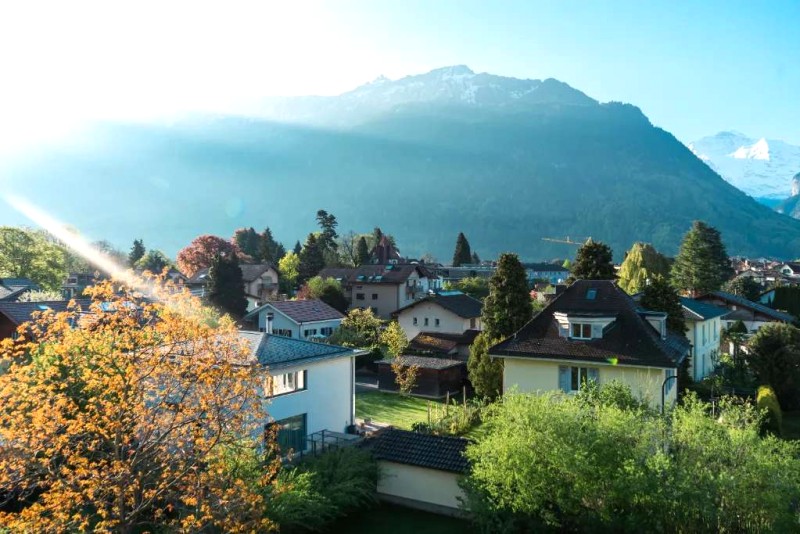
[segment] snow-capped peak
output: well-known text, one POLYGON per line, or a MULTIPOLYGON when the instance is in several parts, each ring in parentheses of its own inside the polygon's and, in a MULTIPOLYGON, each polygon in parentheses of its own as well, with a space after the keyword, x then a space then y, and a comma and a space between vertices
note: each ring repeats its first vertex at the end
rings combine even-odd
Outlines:
POLYGON ((769 144, 766 139, 762 137, 755 143, 749 146, 742 146, 732 153, 731 156, 736 159, 752 159, 770 161, 770 149, 769 144))

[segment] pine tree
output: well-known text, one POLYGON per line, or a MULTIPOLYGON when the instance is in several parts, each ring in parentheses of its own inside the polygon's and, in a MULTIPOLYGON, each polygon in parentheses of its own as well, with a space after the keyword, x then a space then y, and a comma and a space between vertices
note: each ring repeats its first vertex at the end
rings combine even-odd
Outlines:
POLYGON ((472 264, 477 265, 479 265, 481 262, 480 258, 477 253, 478 252, 473 251, 472 254, 472 264))
POLYGON ((685 235, 671 272, 672 284, 680 290, 692 295, 700 295, 719 289, 733 273, 727 253, 718 230, 701 221, 695 221, 692 227, 685 235))
POLYGON ((502 392, 503 364, 501 359, 492 360, 489 356, 488 351, 492 344, 486 332, 482 332, 476 337, 471 346, 467 365, 469 378, 478 397, 493 399, 499 397, 502 392))
POLYGON ((128 256, 128 265, 133 268, 139 260, 145 255, 146 249, 141 239, 135 239, 132 247, 130 252, 128 256))
POLYGON ((643 291, 649 282, 658 278, 667 279, 669 274, 669 263, 666 257, 662 256, 651 244, 636 242, 628 252, 620 268, 618 286, 629 294, 633 294, 643 291))
POLYGON ((363 265, 369 263, 369 251, 367 243, 365 237, 361 236, 357 242, 356 251, 356 262, 357 266, 363 265))
POLYGON ((674 288, 669 284, 665 278, 658 277, 652 280, 643 290, 640 305, 647 310, 658 311, 667 313, 667 326, 668 330, 684 335, 686 328, 683 309, 678 295, 674 288))
POLYGON ((318 242, 324 251, 336 252, 338 248, 336 241, 338 234, 336 230, 338 223, 335 216, 324 210, 318 210, 316 217, 319 227, 320 225, 321 233, 318 242))
POLYGON ((302 246, 299 240, 298 240, 294 246, 293 249, 294 254, 299 256, 302 250, 302 246))
POLYGON ((511 336, 532 318, 532 311, 526 273, 516 254, 504 253, 499 257, 497 269, 489 281, 489 295, 485 298, 482 314, 482 320, 484 329, 491 339, 511 336))
POLYGON ((613 254, 611 248, 607 245, 601 242, 595 242, 590 239, 578 249, 575 261, 571 267, 571 280, 612 280, 616 278, 614 267, 612 261, 613 254))
POLYGON ((299 255, 300 264, 299 269, 298 283, 302 285, 308 280, 318 274, 325 266, 324 251, 314 233, 308 235, 306 242, 299 255))
POLYGON ((218 254, 213 259, 208 273, 207 298, 210 304, 236 318, 240 318, 246 313, 248 302, 245 296, 244 283, 241 270, 237 256, 234 252, 228 257, 218 254))
POLYGON ((469 244, 463 232, 460 232, 457 237, 452 264, 454 267, 458 267, 464 264, 468 264, 472 261, 472 256, 469 244))

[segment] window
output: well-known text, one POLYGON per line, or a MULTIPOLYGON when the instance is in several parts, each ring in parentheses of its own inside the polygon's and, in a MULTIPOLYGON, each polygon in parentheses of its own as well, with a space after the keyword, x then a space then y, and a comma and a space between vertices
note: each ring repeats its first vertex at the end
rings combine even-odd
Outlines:
POLYGON ((286 455, 292 452, 298 452, 305 451, 306 445, 307 429, 306 414, 299 415, 271 423, 278 428, 277 433, 276 440, 282 454, 286 455))
POLYGON ((333 328, 331 327, 323 327, 325 328, 321 328, 320 331, 321 335, 326 336, 326 337, 332 335, 333 331, 333 328))
POLYGON ((435 326, 438 327, 440 326, 440 320, 439 318, 435 318, 434 323, 435 321, 435 326))
POLYGON ((317 329, 308 329, 304 330, 304 337, 307 337, 305 338, 312 336, 317 335, 317 329))
POLYGON ((572 333, 571 337, 577 339, 592 339, 591 330, 592 332, 591 324, 585 323, 572 323, 572 333))
POLYGON ((288 329, 277 329, 273 332, 277 335, 287 337, 292 337, 292 330, 288 329))
POLYGON ((429 320, 426 316, 426 318, 424 318, 424 325, 427 326, 429 325, 429 320))
POLYGON ((356 300, 365 300, 365 294, 363 293, 356 293, 356 300))
POLYGON ((265 381, 265 392, 268 397, 273 397, 307 389, 306 388, 307 371, 303 370, 274 376, 268 376, 265 381))
POLYGON ((416 326, 418 324, 418 320, 415 316, 413 319, 413 325, 416 326))
POLYGON ((577 367, 559 366, 559 386, 562 391, 569 393, 580 391, 581 386, 589 381, 597 382, 599 379, 599 369, 590 367, 577 367))
POLYGON ((377 293, 373 293, 372 296, 372 300, 378 300, 378 295, 377 293))

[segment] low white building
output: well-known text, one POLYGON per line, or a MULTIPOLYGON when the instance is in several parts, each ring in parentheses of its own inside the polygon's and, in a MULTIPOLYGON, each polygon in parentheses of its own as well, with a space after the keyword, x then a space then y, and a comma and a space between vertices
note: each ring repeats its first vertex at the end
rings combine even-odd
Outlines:
POLYGON ((431 295, 410 304, 392 314, 396 318, 406 334, 412 349, 428 352, 436 352, 451 355, 467 356, 470 345, 482 327, 481 318, 482 302, 458 291, 447 291, 431 295))
POLYGON ((344 315, 321 300, 311 299, 307 300, 280 301, 268 302, 250 312, 243 319, 256 323, 259 331, 297 339, 309 340, 325 338, 329 336, 341 325, 344 315))
POLYGON ((302 452, 311 448, 312 435, 326 431, 331 435, 342 434, 355 422, 355 397, 354 358, 363 352, 343 347, 288 338, 260 332, 243 332, 239 335, 250 344, 253 361, 264 369, 264 381, 265 409, 269 417, 267 424, 278 426, 277 439, 282 451, 302 452))
POLYGON ((689 371, 694 381, 699 381, 711 374, 714 370, 720 347, 723 327, 723 317, 728 314, 730 310, 690 298, 680 298, 687 330, 685 334, 692 346, 689 371))

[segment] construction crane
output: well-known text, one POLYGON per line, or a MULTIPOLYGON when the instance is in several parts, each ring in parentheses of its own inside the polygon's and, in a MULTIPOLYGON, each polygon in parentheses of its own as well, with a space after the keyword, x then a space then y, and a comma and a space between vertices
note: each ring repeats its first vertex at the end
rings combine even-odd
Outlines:
POLYGON ((572 245, 581 246, 591 241, 592 240, 591 236, 586 238, 585 240, 576 240, 578 241, 572 240, 568 235, 565 239, 544 237, 543 236, 542 240, 550 242, 567 244, 572 245))

